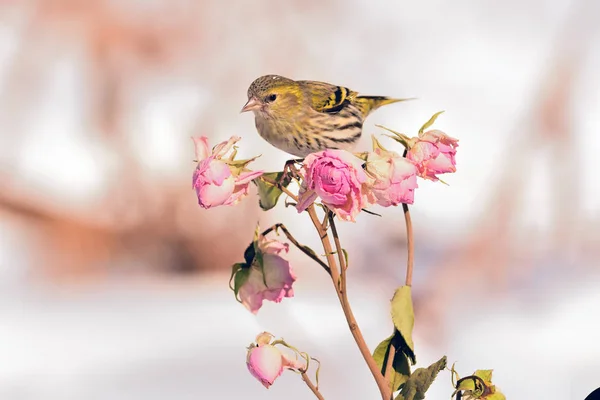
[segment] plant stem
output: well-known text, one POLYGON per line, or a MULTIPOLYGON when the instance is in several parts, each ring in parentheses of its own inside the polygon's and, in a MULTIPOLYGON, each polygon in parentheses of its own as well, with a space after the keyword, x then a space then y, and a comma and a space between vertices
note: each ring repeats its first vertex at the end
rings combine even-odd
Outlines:
POLYGON ((328 211, 327 214, 332 232, 340 265, 341 275, 341 281, 340 285, 341 287, 340 291, 347 297, 346 284, 346 271, 347 267, 345 258, 345 254, 343 253, 339 238, 335 224, 332 211, 328 211))
POLYGON ((307 372, 301 372, 301 376, 303 380, 310 389, 319 400, 324 400, 324 398, 317 388, 312 382, 306 373, 307 372))
POLYGON ((316 262, 322 267, 323 267, 328 274, 331 275, 330 269, 326 263, 321 260, 318 256, 307 247, 301 244, 296 240, 282 223, 278 223, 262 232, 262 236, 265 236, 269 233, 274 230, 281 229, 291 243, 293 244, 301 251, 316 262))
POLYGON ((405 285, 408 286, 412 286, 412 280, 414 260, 414 241, 412 223, 410 214, 409 209, 407 204, 403 203, 403 208, 406 226, 407 236, 407 265, 405 285))
POLYGON ((393 341, 390 344, 387 361, 384 372, 384 376, 388 385, 390 382, 390 373, 393 367, 393 363, 395 358, 396 353, 396 349, 394 344, 393 341))
POLYGON ((297 202, 298 200, 297 196, 290 191, 284 186, 277 182, 271 179, 267 178, 263 176, 261 176, 257 179, 262 179, 263 181, 272 185, 276 187, 282 191, 284 193, 290 197, 295 201, 297 202))
MULTIPOLYGON (((376 382, 381 394, 383 400, 389 400, 392 394, 386 381, 375 361, 372 356, 354 316, 347 298, 346 292, 341 289, 339 284, 340 280, 340 275, 327 231, 323 229, 317 215, 313 203, 307 210, 312 222, 319 234, 331 272, 331 277, 337 294, 352 335, 376 382)), ((343 252, 340 247, 337 252, 343 252)))

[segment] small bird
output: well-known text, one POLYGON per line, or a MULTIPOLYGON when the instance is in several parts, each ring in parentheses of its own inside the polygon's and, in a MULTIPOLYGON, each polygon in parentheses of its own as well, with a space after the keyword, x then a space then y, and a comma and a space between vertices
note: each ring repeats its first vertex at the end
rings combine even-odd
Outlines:
POLYGON ((303 158, 312 153, 327 149, 340 149, 352 151, 361 137, 363 122, 369 114, 381 106, 405 100, 379 96, 361 96, 356 92, 347 88, 323 82, 301 80, 297 81, 279 75, 266 75, 256 79, 248 89, 248 100, 240 112, 254 111, 256 129, 261 137, 274 146, 292 155, 303 158))

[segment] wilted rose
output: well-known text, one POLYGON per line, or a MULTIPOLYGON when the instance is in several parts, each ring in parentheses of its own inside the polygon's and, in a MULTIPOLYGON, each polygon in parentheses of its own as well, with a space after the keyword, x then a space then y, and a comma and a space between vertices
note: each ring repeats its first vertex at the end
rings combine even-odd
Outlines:
POLYGON ((289 358, 285 354, 272 344, 273 335, 267 332, 263 332, 257 336, 255 343, 251 344, 248 348, 246 363, 250 373, 268 389, 274 382, 276 378, 280 376, 285 369, 305 370, 306 366, 302 361, 289 358))
POLYGON ((418 171, 418 175, 426 179, 437 181, 438 179, 437 174, 456 172, 455 161, 456 147, 458 147, 458 140, 453 138, 438 130, 433 130, 421 134, 413 143, 407 154, 407 159, 413 162, 416 166, 418 171))
POLYGON ((272 301, 278 303, 285 297, 294 297, 294 292, 292 286, 296 279, 296 277, 290 264, 286 259, 282 257, 282 253, 287 253, 289 250, 289 245, 276 240, 269 240, 262 236, 258 239, 258 252, 260 252, 260 257, 256 257, 248 271, 241 272, 248 274, 247 278, 244 283, 239 287, 238 295, 240 300, 245 307, 255 315, 263 304, 264 300, 272 301))
POLYGON ((354 221, 356 216, 371 200, 367 184, 367 177, 362 167, 362 161, 351 153, 343 150, 326 150, 316 153, 309 154, 304 160, 301 172, 303 178, 298 198, 297 211, 302 212, 319 197, 324 205, 331 209, 341 220, 354 221))
POLYGON ((366 164, 366 171, 371 179, 369 185, 371 191, 377 200, 377 203, 383 207, 396 206, 401 203, 413 204, 414 200, 414 190, 418 187, 416 175, 417 169, 414 164, 409 161, 395 152, 383 150, 382 148, 375 148, 373 152, 368 153, 366 164))
POLYGON ((249 348, 246 362, 248 369, 253 376, 257 379, 268 389, 274 382, 276 378, 280 376, 283 371, 283 356, 280 350, 273 346, 268 344, 264 344, 249 348))
MULTIPOLYGON (((261 175, 263 171, 249 171, 244 167, 232 167, 233 158, 222 160, 226 154, 240 138, 233 135, 228 141, 219 144, 211 151, 208 144, 208 138, 204 137, 194 138, 195 152, 198 163, 193 175, 193 187, 196 191, 199 205, 206 209, 216 206, 237 204, 240 200, 248 194, 248 187, 250 182, 261 175)), ((248 160, 246 164, 252 161, 248 160)))

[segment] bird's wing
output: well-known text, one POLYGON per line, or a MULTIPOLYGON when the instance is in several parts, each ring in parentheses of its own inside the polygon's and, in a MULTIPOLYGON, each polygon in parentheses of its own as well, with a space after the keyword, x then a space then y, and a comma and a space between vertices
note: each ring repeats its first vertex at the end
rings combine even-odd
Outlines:
POLYGON ((316 111, 326 113, 335 113, 341 110, 346 103, 353 100, 357 95, 357 93, 347 88, 330 84, 324 82, 308 81, 297 81, 303 89, 309 101, 309 105, 316 111))

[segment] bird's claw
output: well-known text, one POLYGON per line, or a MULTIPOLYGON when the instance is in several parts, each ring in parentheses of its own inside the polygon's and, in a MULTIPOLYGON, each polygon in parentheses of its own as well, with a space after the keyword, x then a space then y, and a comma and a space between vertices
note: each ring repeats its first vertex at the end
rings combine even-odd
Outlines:
POLYGON ((300 175, 295 165, 295 164, 300 163, 304 160, 302 159, 294 159, 286 161, 284 166, 283 171, 277 182, 279 186, 284 186, 287 179, 300 179, 300 175))

